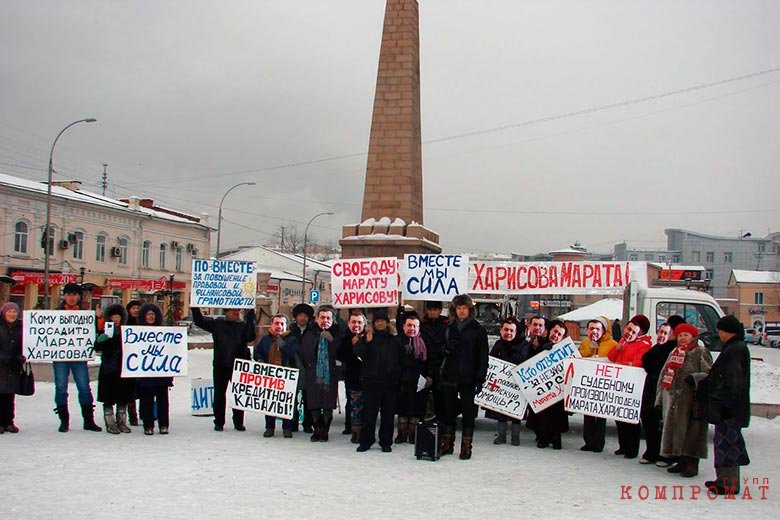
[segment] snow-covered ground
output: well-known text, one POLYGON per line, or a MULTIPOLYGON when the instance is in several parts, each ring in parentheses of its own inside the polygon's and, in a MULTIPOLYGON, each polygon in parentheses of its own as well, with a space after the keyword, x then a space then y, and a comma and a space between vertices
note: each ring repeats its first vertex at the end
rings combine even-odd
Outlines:
MULTIPOLYGON (((492 445, 495 422, 478 418, 473 460, 461 461, 450 455, 436 463, 415 460, 412 445, 396 446, 390 455, 375 449, 359 455, 341 432, 344 415, 336 415, 329 443, 311 443, 307 434, 299 433, 292 439, 262 438, 262 416, 247 414, 247 432, 213 432, 211 418, 191 416, 189 379, 210 376, 211 351, 197 349, 190 352, 190 377, 176 380, 171 399, 171 435, 147 437, 136 427, 132 434, 111 435, 80 430, 80 417, 73 418, 71 433, 57 433, 57 418, 52 414, 53 383, 38 383, 35 397, 17 399, 17 423, 22 433, 0 435, 0 465, 3 474, 2 517, 10 519, 69 518, 223 518, 243 515, 255 517, 349 518, 467 518, 520 516, 534 518, 680 518, 692 514, 708 518, 777 518, 780 501, 780 418, 771 421, 755 417, 745 435, 753 464, 743 469, 743 477, 768 479, 769 488, 763 501, 757 484, 749 486, 753 500, 691 500, 690 485, 700 485, 714 476, 711 457, 701 463, 699 478, 683 479, 654 466, 644 466, 611 454, 617 446, 614 424, 609 425, 607 448, 600 454, 580 452, 582 421, 577 415, 571 418, 572 431, 564 436, 562 451, 536 449, 531 431, 523 430, 520 447, 492 445), (640 501, 636 492, 641 485, 650 486, 650 500, 640 501), (684 500, 672 500, 674 485, 685 485, 684 500), (667 500, 655 500, 655 486, 667 486, 667 500), (632 486, 632 500, 621 500, 621 486, 632 486)), ((780 351, 755 347, 752 354, 780 367, 780 351)), ((71 384, 70 395, 71 408, 76 407, 75 386, 71 384)))

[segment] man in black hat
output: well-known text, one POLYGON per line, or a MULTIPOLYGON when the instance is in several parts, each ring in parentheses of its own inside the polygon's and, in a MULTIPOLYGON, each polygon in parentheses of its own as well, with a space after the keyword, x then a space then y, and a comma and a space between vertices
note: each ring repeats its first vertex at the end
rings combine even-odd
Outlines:
MULTIPOLYGON (((294 306, 291 313, 295 322, 290 327, 289 333, 291 337, 295 337, 300 344, 305 333, 310 329, 314 314, 314 310, 312 306, 305 303, 301 303, 294 306)), ((297 410, 303 410, 303 431, 307 433, 313 433, 313 422, 311 412, 307 406, 307 397, 305 388, 302 392, 302 402, 297 410)), ((293 419, 292 428, 292 432, 297 432, 299 428, 299 417, 297 413, 293 419)))
MULTIPOLYGON (((60 421, 59 432, 65 433, 69 431, 68 389, 68 376, 71 371, 78 390, 78 398, 81 408, 83 420, 83 429, 86 430, 99 432, 103 429, 94 422, 94 400, 89 383, 89 373, 86 361, 55 361, 53 365, 55 384, 55 412, 59 417, 60 421)), ((67 283, 64 288, 63 300, 56 310, 78 311, 83 310, 80 304, 81 287, 75 283, 67 283)))
POLYGON ((446 330, 451 321, 442 315, 443 305, 441 301, 425 301, 425 313, 420 322, 420 333, 426 345, 431 376, 433 380, 432 389, 429 400, 433 401, 433 405, 426 415, 426 421, 442 414, 441 401, 440 369, 444 358, 443 350, 446 339, 446 330))

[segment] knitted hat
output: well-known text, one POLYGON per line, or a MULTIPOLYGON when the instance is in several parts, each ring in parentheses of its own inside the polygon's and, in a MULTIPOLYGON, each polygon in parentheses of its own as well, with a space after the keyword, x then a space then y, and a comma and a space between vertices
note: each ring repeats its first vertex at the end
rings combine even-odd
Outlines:
POLYGON ((676 326, 674 330, 675 337, 681 333, 684 332, 690 333, 695 339, 699 334, 699 330, 694 326, 688 323, 683 323, 676 326))
POLYGON ((5 319, 5 314, 10 310, 15 309, 20 314, 20 310, 17 304, 13 302, 9 302, 0 307, 0 318, 5 319))
POLYGON ((722 318, 717 322, 716 328, 721 331, 734 334, 738 334, 744 331, 744 328, 741 322, 733 315, 729 315, 722 318))
POLYGON ((81 287, 76 283, 68 283, 64 286, 63 293, 66 294, 80 294, 81 290, 81 287))
POLYGON ((389 323, 389 318, 388 314, 386 310, 378 310, 373 313, 372 318, 372 323, 376 322, 377 320, 381 320, 388 321, 389 323))
POLYGON ((645 315, 639 314, 632 317, 629 321, 629 323, 632 323, 639 327, 642 333, 646 335, 649 330, 650 326, 650 321, 645 315))
POLYGON ((610 332, 610 326, 609 321, 606 317, 602 316, 599 316, 588 321, 591 322, 597 322, 601 324, 602 324, 604 332, 610 332))
POLYGON ((292 312, 293 317, 297 317, 299 314, 303 313, 307 315, 311 319, 314 315, 314 310, 309 304, 301 303, 294 306, 292 312))

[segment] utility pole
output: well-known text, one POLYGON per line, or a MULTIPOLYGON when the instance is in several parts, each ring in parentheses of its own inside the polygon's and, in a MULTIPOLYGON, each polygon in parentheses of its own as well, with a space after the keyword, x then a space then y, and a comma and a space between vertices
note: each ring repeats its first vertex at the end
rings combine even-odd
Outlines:
POLYGON ((103 168, 101 187, 102 185, 102 195, 106 197, 106 192, 108 184, 107 181, 107 163, 103 163, 103 168))
POLYGON ((280 251, 283 252, 284 252, 284 239, 285 227, 281 225, 281 229, 280 238, 281 236, 280 251))

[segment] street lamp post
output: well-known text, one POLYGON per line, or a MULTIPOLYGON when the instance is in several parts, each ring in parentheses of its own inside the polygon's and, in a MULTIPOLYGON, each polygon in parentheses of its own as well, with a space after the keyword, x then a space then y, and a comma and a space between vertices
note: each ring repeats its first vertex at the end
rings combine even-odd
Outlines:
POLYGON ((85 118, 70 123, 59 132, 54 141, 51 148, 48 169, 48 182, 46 204, 46 226, 44 231, 45 235, 44 250, 44 290, 45 294, 44 301, 44 308, 48 310, 50 307, 50 288, 49 279, 51 244, 53 243, 50 236, 51 230, 51 210, 52 188, 53 164, 53 154, 56 143, 62 134, 71 127, 80 123, 89 123, 96 122, 96 118, 85 118))
POLYGON ((306 303, 305 302, 305 295, 306 273, 307 255, 306 257, 307 243, 308 231, 309 227, 314 220, 319 217, 325 215, 334 215, 334 212, 322 212, 313 216, 309 221, 306 226, 304 235, 303 252, 303 262, 302 285, 302 302, 306 303))
POLYGON ((226 191, 221 200, 219 205, 218 220, 217 240, 216 251, 216 258, 219 258, 220 254, 221 227, 222 219, 222 206, 225 199, 228 194, 234 189, 241 186, 245 185, 249 185, 253 186, 257 184, 254 182, 243 182, 233 186, 226 191))

